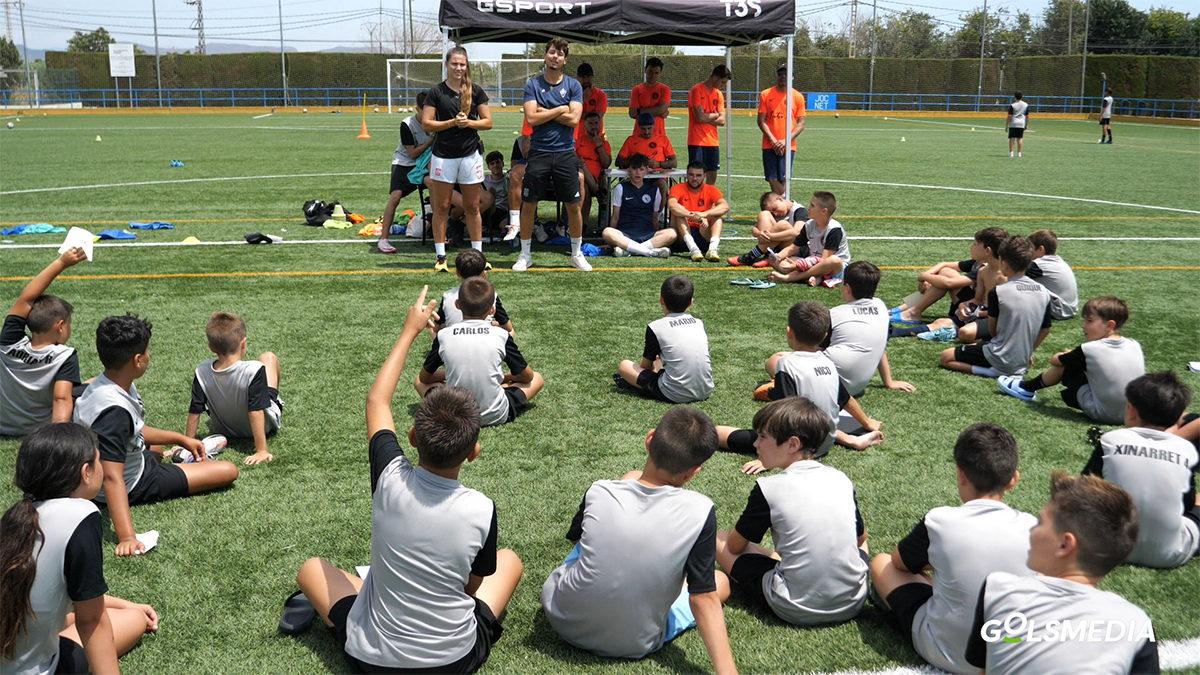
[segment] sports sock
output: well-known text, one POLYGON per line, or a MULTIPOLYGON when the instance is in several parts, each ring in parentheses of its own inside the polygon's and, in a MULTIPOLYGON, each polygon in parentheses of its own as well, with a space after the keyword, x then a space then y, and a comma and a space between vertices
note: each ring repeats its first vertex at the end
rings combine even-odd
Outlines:
POLYGON ((930 327, 923 325, 915 326, 897 327, 893 326, 889 328, 889 339, 915 336, 921 333, 928 332, 930 327))
POLYGON ((740 429, 731 433, 727 440, 728 452, 746 455, 756 455, 757 451, 753 444, 756 439, 756 435, 753 431, 745 429, 740 429))
POLYGON ((445 242, 435 243, 435 253, 437 257, 442 258, 446 257, 446 251, 445 242))
POLYGON ((990 367, 972 366, 972 374, 987 377, 998 377, 1001 373, 990 367))
POLYGON ((749 252, 749 254, 753 260, 757 260, 761 258, 765 255, 765 252, 761 250, 758 246, 754 246, 749 252))
POLYGON ((644 256, 650 256, 653 248, 647 243, 639 243, 631 240, 629 244, 626 248, 628 252, 644 256))
POLYGON ((717 251, 719 247, 720 241, 720 237, 714 237, 709 240, 709 251, 717 251))
POLYGON ((520 239, 521 247, 521 255, 528 257, 531 255, 531 247, 532 239, 520 239))
POLYGON ((570 240, 571 253, 572 257, 581 255, 582 237, 571 237, 570 240))
POLYGON ((1040 374, 1037 377, 1020 382, 1020 387, 1024 390, 1030 392, 1034 392, 1047 387, 1040 374))
POLYGON ((695 242, 694 237, 690 234, 686 234, 684 237, 684 242, 690 252, 695 253, 700 253, 699 248, 695 242))
POLYGON ((519 227, 520 223, 521 210, 509 210, 509 223, 510 227, 519 227))
POLYGON ((483 248, 483 244, 482 240, 478 241, 471 241, 471 247, 476 250, 482 252, 483 248))

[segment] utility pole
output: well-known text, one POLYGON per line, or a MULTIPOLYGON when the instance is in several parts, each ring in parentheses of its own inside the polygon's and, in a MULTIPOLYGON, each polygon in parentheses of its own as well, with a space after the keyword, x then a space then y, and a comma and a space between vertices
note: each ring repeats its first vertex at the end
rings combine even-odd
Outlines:
POLYGON ((872 22, 871 41, 871 55, 869 81, 869 90, 867 107, 869 111, 872 108, 873 98, 873 88, 874 72, 876 57, 877 14, 877 0, 873 0, 872 22))
POLYGON ((280 50, 281 62, 282 84, 282 93, 283 105, 287 106, 287 79, 286 62, 284 46, 282 10, 282 0, 278 0, 279 25, 280 35, 280 50))
POLYGON ((197 19, 191 24, 190 29, 198 32, 197 54, 206 54, 206 49, 203 17, 202 0, 184 0, 185 4, 197 6, 197 19))
POLYGON ((23 14, 23 8, 24 4, 23 0, 17 0, 22 38, 23 63, 26 77, 26 87, 32 87, 32 80, 30 75, 27 40, 23 14))
POLYGON ((1087 42, 1088 42, 1090 23, 1090 2, 1085 2, 1085 33, 1083 42, 1082 53, 1080 109, 1082 113, 1084 102, 1083 98, 1085 94, 1086 76, 1087 42))
POLYGON ((11 42, 15 42, 13 35, 13 31, 11 19, 11 12, 10 7, 14 2, 11 0, 5 0, 4 5, 5 11, 6 31, 7 39, 11 42))
POLYGON ((858 0, 851 0, 851 29, 849 43, 849 57, 853 58, 856 57, 858 12, 858 0))
POLYGON ((1071 55, 1071 51, 1073 39, 1073 12, 1074 0, 1068 0, 1068 9, 1069 7, 1068 22, 1067 47, 1066 52, 1067 56, 1071 55))
POLYGON ((980 58, 978 87, 977 91, 976 112, 980 111, 980 99, 982 92, 982 85, 987 26, 987 0, 984 0, 981 25, 981 35, 980 58))
POLYGON ((158 101, 159 107, 162 107, 162 95, 161 72, 160 58, 159 39, 157 25, 156 0, 152 0, 152 9, 155 50, 156 76, 158 95, 158 101))

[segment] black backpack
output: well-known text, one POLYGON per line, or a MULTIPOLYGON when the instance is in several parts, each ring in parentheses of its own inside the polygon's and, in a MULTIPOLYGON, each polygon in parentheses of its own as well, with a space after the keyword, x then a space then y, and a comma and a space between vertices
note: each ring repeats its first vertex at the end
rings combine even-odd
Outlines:
POLYGON ((319 227, 323 225, 325 221, 329 219, 337 202, 328 203, 318 200, 310 200, 304 204, 303 210, 307 226, 319 227))

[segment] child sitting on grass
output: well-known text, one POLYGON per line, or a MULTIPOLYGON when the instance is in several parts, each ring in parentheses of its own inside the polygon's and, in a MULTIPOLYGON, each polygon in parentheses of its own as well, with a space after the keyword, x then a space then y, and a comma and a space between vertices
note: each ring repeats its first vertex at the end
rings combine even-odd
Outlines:
POLYGON ((1010 395, 1025 401, 1034 401, 1039 390, 1060 384, 1064 387, 1061 393, 1062 400, 1070 407, 1081 410, 1090 418, 1104 424, 1121 424, 1124 420, 1126 404, 1125 389, 1128 384, 1145 373, 1144 355, 1138 341, 1122 336, 1122 329, 1129 317, 1129 308, 1124 300, 1109 295, 1089 300, 1084 306, 1082 328, 1086 341, 1077 348, 1055 354, 1051 359, 1051 368, 1037 376, 1024 381, 1018 376, 1003 376, 997 379, 1000 389, 1010 395))
POLYGON ((544 385, 543 377, 527 365, 511 334, 487 319, 495 314, 495 291, 491 283, 482 277, 471 277, 462 282, 455 305, 462 312, 463 321, 438 333, 414 385, 423 398, 430 389, 446 384, 471 391, 480 405, 483 425, 490 426, 508 423, 515 419, 521 408, 538 394, 544 385), (506 364, 509 370, 508 376, 502 370, 506 364))
POLYGON ((831 217, 837 208, 836 196, 826 191, 818 191, 813 193, 808 209, 809 219, 799 229, 795 241, 770 258, 774 271, 768 275, 768 280, 782 282, 796 282, 807 281, 811 287, 821 285, 832 289, 842 282, 844 270, 852 260, 845 231, 839 222, 831 217), (808 246, 801 246, 795 242, 806 242, 808 246))
POLYGON ((5 512, 0 524, 5 543, 0 550, 0 582, 5 600, 0 606, 0 672, 17 674, 68 673, 118 673, 118 657, 134 648, 143 634, 158 629, 158 617, 152 606, 132 603, 109 595, 103 572, 101 515, 92 500, 100 489, 103 478, 100 458, 92 434, 82 426, 68 422, 39 425, 24 438, 16 455, 15 486, 25 495, 5 512))
POLYGON ((204 361, 196 368, 191 389, 191 397, 185 435, 195 438, 199 425, 200 415, 208 411, 210 432, 233 438, 253 438, 256 453, 244 459, 244 464, 251 465, 274 460, 274 455, 268 451, 267 437, 279 430, 283 403, 279 396, 280 370, 277 356, 271 352, 262 352, 257 360, 245 360, 247 348, 247 329, 244 320, 237 314, 216 311, 210 319, 205 330, 209 348, 218 358, 204 361))
MULTIPOLYGON (((486 278, 487 272, 491 267, 482 251, 474 249, 464 249, 457 254, 455 261, 456 274, 462 281, 474 277, 486 278)), ((445 292, 435 314, 433 330, 434 336, 443 328, 463 321, 463 313, 458 307, 457 302, 461 284, 445 292)), ((510 320, 497 294, 494 299, 494 313, 485 319, 507 331, 512 335, 515 334, 510 320)))
POLYGON ((1077 283, 1072 268, 1057 254, 1058 236, 1051 230, 1039 230, 1027 235, 1035 247, 1035 253, 1026 273, 1028 277, 1045 286, 1051 293, 1053 319, 1057 321, 1072 319, 1078 312, 1078 298, 1077 283))
POLYGON ((568 643, 607 657, 638 659, 656 651, 694 625, 698 627, 716 674, 736 673, 721 606, 730 594, 727 576, 715 570, 717 526, 715 507, 709 497, 683 488, 717 449, 717 436, 710 418, 692 407, 674 407, 646 437, 648 458, 642 471, 629 472, 620 480, 600 480, 588 489, 566 536, 574 547, 563 565, 554 570, 543 586, 540 600, 551 627, 568 643))
POLYGON ((885 388, 915 392, 915 387, 908 382, 892 380, 891 371, 886 352, 890 324, 888 307, 875 294, 881 275, 879 268, 867 261, 856 261, 846 267, 841 293, 844 304, 830 309, 831 327, 824 352, 836 365, 843 384, 852 396, 861 396, 877 369, 885 388))
POLYGON ((70 267, 86 259, 86 255, 82 248, 71 248, 62 254, 27 284, 5 318, 0 335, 0 430, 0 435, 20 436, 28 433, 37 425, 47 422, 66 422, 71 420, 74 406, 73 390, 80 385, 78 357, 74 348, 65 346, 71 335, 73 306, 64 299, 44 293, 57 276, 70 267), (33 335, 25 334, 27 327, 33 335))
POLYGON ((998 250, 1000 241, 1009 237, 1008 231, 999 228, 984 228, 975 234, 969 249, 970 259, 958 262, 941 262, 918 275, 918 291, 921 297, 911 306, 905 303, 891 309, 891 321, 899 323, 913 325, 918 328, 893 329, 892 337, 905 337, 933 330, 937 327, 922 320, 922 313, 946 295, 950 295, 950 307, 947 317, 950 326, 962 326, 957 310, 961 304, 970 302, 975 296, 975 285, 979 270, 983 267, 982 257, 989 246, 993 251, 998 250))
POLYGON ((876 604, 918 654, 933 666, 951 673, 971 673, 977 670, 966 661, 967 631, 974 617, 979 588, 988 574, 1004 571, 1020 577, 1033 575, 1026 565, 1029 548, 1029 533, 1037 519, 1003 504, 1004 495, 1019 482, 1017 441, 1005 428, 983 423, 969 426, 959 436, 954 447, 958 492, 963 505, 938 507, 930 511, 896 547, 890 555, 877 555, 870 566, 876 604))
POLYGON ((1191 400, 1191 392, 1171 370, 1143 375, 1126 386, 1125 428, 1112 431, 1093 439, 1094 453, 1082 473, 1099 476, 1129 492, 1137 507, 1139 527, 1136 545, 1124 560, 1129 563, 1157 568, 1181 567, 1200 552, 1200 500, 1196 496, 1195 475, 1200 466, 1200 452, 1185 438, 1165 431, 1175 425, 1191 400))
POLYGON ((808 210, 800 203, 783 198, 780 194, 768 190, 760 198, 760 211, 756 224, 750 231, 758 242, 747 253, 726 259, 730 266, 751 266, 757 268, 770 267, 770 261, 767 256, 769 250, 780 250, 792 244, 803 232, 804 226, 809 218, 808 210))
MULTIPOLYGON (((406 441, 417 449, 418 463, 415 468, 404 453, 396 433, 391 407, 407 354, 433 314, 436 302, 425 303, 427 286, 407 314, 401 334, 367 394, 366 413, 372 495, 371 570, 364 581, 320 558, 307 559, 298 572, 297 583, 312 609, 330 628, 353 672, 425 672, 472 673, 484 664, 503 632, 499 621, 524 571, 521 561, 510 549, 497 550, 497 506, 484 495, 458 482, 462 465, 479 457, 480 411, 471 392, 448 386, 436 388, 420 403, 406 441)), ((299 599, 299 593, 288 600, 289 607, 299 599)))
POLYGON ((707 337, 703 322, 687 313, 693 302, 694 286, 688 278, 678 275, 666 278, 661 287, 660 300, 665 316, 647 325, 643 355, 640 365, 628 360, 623 360, 613 378, 618 387, 631 387, 650 398, 673 403, 685 403, 704 400, 710 396, 714 387, 707 337))
POLYGON ((764 469, 782 469, 780 474, 759 478, 733 531, 717 533, 717 561, 735 583, 756 603, 790 624, 813 625, 846 621, 859 614, 868 595, 868 563, 867 534, 851 481, 841 471, 814 461, 815 453, 828 436, 831 420, 807 399, 797 396, 773 402, 756 413, 753 422, 756 450, 764 469), (769 529, 776 551, 757 545, 769 529))
POLYGON ((96 329, 96 350, 105 372, 96 377, 76 403, 73 420, 91 429, 97 436, 104 482, 96 500, 107 505, 117 539, 116 556, 134 556, 146 550, 137 537, 129 507, 193 495, 227 487, 238 478, 238 468, 230 462, 207 459, 204 442, 193 437, 149 427, 145 423, 145 407, 134 383, 148 370, 151 324, 133 315, 107 317, 96 329), (191 452, 196 463, 164 465, 159 445, 176 444, 191 452))

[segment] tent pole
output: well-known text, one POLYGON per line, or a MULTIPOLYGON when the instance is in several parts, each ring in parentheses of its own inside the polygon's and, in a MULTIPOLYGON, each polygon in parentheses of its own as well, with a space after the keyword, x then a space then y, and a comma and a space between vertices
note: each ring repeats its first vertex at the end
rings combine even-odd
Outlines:
POLYGON ((442 28, 442 80, 446 79, 448 76, 446 65, 446 60, 450 46, 449 37, 449 28, 442 28))
POLYGON ((793 89, 794 43, 794 34, 790 34, 787 38, 787 83, 786 128, 784 149, 785 169, 785 188, 784 199, 790 199, 791 184, 792 176, 791 139, 793 132, 793 100, 792 93, 793 89))
MULTIPOLYGON (((726 84, 725 100, 726 106, 726 121, 725 125, 726 139, 726 176, 727 180, 726 199, 732 210, 732 137, 732 78, 726 84)), ((726 45, 726 66, 732 74, 732 48, 726 45)))

